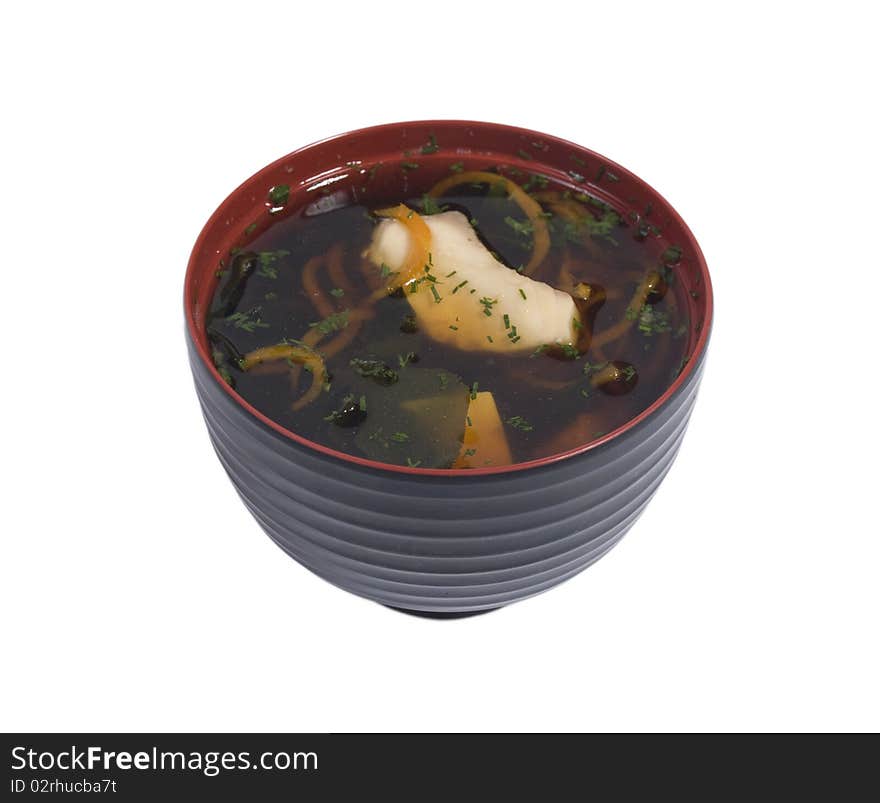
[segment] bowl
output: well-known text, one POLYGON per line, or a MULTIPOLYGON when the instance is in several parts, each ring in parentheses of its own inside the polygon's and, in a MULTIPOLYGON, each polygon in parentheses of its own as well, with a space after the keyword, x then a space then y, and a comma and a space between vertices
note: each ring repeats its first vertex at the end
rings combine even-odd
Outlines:
POLYGON ((193 248, 186 273, 184 295, 187 346, 196 390, 215 451, 245 504, 266 533, 296 561, 340 588, 393 608, 433 616, 461 616, 489 610, 536 595, 576 575, 609 551, 636 522, 675 459, 697 396, 711 327, 712 293, 706 264, 697 242, 683 220, 657 192, 626 169, 585 148, 545 134, 504 125, 462 121, 423 121, 389 124, 350 132, 301 148, 262 169, 230 194, 206 223, 193 248), (639 415, 595 441, 543 459, 497 468, 446 470, 393 466, 338 452, 279 426, 245 401, 221 377, 212 363, 204 321, 215 285, 218 262, 245 234, 271 225, 273 210, 266 199, 272 186, 290 185, 292 199, 329 177, 382 162, 401 160, 402 153, 429 141, 487 165, 502 163, 580 183, 611 204, 635 226, 655 226, 682 250, 676 277, 684 286, 692 325, 687 337, 687 357, 667 391, 639 415))

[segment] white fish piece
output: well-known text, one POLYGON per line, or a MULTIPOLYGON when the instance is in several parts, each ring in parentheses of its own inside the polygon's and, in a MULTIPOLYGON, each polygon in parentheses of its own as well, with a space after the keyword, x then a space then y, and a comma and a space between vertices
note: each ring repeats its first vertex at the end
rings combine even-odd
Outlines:
MULTIPOLYGON (((437 281, 418 280, 418 290, 413 294, 411 285, 404 288, 406 297, 416 316, 420 328, 435 340, 464 350, 514 354, 530 351, 547 344, 573 345, 577 340, 578 311, 571 296, 546 284, 522 275, 500 263, 479 240, 465 215, 454 210, 422 217, 431 232, 430 273, 437 281)), ((375 227, 371 244, 364 254, 379 268, 383 263, 391 270, 399 270, 405 261, 410 245, 410 235, 405 226, 394 219, 385 219, 375 227)))

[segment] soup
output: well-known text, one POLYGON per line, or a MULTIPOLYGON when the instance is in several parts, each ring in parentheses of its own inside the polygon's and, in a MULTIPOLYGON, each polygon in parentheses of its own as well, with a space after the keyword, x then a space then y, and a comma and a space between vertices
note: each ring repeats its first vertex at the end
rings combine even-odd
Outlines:
POLYGON ((638 415, 662 395, 685 364, 690 331, 684 289, 675 277, 682 251, 642 217, 627 214, 576 172, 565 179, 474 157, 464 161, 442 153, 433 139, 396 163, 346 164, 296 191, 285 185, 270 188, 266 214, 243 231, 239 244, 221 261, 206 330, 215 364, 222 378, 246 401, 285 428, 338 451, 384 463, 410 467, 474 469, 520 463, 569 451, 599 438, 638 415))

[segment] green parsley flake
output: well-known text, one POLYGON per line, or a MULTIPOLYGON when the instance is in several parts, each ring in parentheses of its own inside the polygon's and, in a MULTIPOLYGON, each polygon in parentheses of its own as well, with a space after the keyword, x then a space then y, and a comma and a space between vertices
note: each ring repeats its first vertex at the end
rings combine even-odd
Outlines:
POLYGON ((422 197, 421 207, 422 205, 422 213, 425 215, 432 215, 440 213, 444 210, 430 195, 424 194, 422 197))
POLYGON ((268 193, 268 199, 270 204, 274 207, 280 207, 285 205, 289 199, 290 191, 289 185, 283 184, 272 186, 268 193))
POLYGON ((322 335, 327 335, 343 329, 347 327, 349 322, 348 316, 350 311, 344 310, 338 313, 331 314, 321 321, 311 323, 308 325, 322 335))
POLYGON ((269 324, 264 322, 260 317, 261 307, 256 306, 244 312, 235 312, 227 317, 226 321, 235 327, 252 334, 257 328, 268 328, 269 324))
POLYGON ((274 251, 265 251, 256 253, 259 264, 258 275, 268 278, 275 279, 278 277, 277 262, 285 257, 290 255, 290 251, 282 249, 274 251))

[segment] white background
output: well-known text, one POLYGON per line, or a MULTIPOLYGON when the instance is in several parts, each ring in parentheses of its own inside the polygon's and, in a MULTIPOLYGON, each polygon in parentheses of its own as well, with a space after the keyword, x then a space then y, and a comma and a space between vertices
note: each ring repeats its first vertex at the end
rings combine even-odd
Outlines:
POLYGON ((17 4, 4 12, 2 162, 2 575, 1 727, 5 730, 806 730, 879 728, 877 447, 878 213, 877 43, 863 3, 711 4, 461 3, 432 3, 132 4, 17 4), (479 118, 530 127, 582 143, 632 169, 667 197, 696 232, 714 276, 718 312, 703 389, 680 458, 642 519, 619 547, 587 572, 545 595, 489 615, 455 622, 413 619, 341 592, 293 563, 264 536, 239 501, 210 447, 191 383, 184 347, 181 293, 187 255, 203 223, 228 192, 263 165, 304 144, 352 128, 398 119, 479 118))

